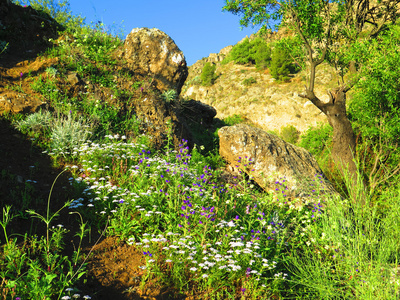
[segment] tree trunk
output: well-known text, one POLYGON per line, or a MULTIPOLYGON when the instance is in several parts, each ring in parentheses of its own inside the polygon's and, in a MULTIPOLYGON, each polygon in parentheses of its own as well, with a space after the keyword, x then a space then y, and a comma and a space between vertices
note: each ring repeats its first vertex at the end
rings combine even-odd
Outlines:
POLYGON ((356 180, 357 176, 357 167, 354 161, 356 144, 356 137, 346 113, 346 90, 343 88, 338 88, 330 93, 331 101, 330 100, 331 105, 326 106, 326 114, 329 124, 333 127, 332 152, 332 157, 342 174, 344 175, 346 169, 351 177, 356 180))
POLYGON ((364 189, 364 184, 358 174, 357 166, 354 160, 356 147, 356 137, 346 113, 346 93, 349 89, 348 85, 335 88, 335 89, 329 93, 331 100, 327 103, 322 102, 314 93, 310 88, 306 88, 306 94, 298 96, 308 99, 326 115, 329 123, 333 129, 333 134, 332 157, 343 177, 348 177, 349 182, 353 188, 350 195, 353 201, 359 201, 364 202, 364 198, 365 194, 364 189), (361 189, 358 188, 360 184, 362 185, 361 189))

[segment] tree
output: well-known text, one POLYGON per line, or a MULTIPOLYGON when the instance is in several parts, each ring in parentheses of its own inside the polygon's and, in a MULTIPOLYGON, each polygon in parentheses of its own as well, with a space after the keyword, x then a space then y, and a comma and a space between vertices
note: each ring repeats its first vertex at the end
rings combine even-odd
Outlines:
POLYGON ((216 65, 211 63, 207 62, 204 66, 202 70, 200 77, 203 86, 209 86, 213 85, 216 79, 215 69, 216 71, 216 65))
POLYGON ((400 83, 399 79, 400 69, 400 26, 390 26, 384 33, 379 35, 376 39, 359 42, 352 53, 354 60, 362 61, 362 66, 358 72, 359 79, 353 88, 352 99, 349 106, 349 111, 353 126, 360 135, 363 141, 358 148, 364 147, 365 156, 362 160, 365 173, 370 189, 371 196, 380 184, 390 186, 390 181, 400 174, 400 154, 397 149, 400 142, 400 83))
POLYGON ((240 22, 241 26, 254 26, 261 25, 263 31, 271 27, 271 21, 281 21, 281 24, 291 29, 301 38, 304 51, 304 57, 309 68, 309 79, 304 93, 298 96, 308 99, 322 112, 326 115, 329 123, 333 127, 332 157, 343 174, 348 170, 352 178, 353 182, 357 181, 357 168, 354 161, 356 138, 346 110, 346 94, 356 82, 352 80, 344 81, 329 92, 329 103, 324 103, 314 92, 316 70, 323 62, 327 62, 335 66, 342 75, 348 70, 351 62, 348 58, 348 49, 352 49, 359 39, 374 39, 389 23, 393 23, 399 18, 400 4, 398 0, 384 0, 371 2, 367 0, 226 0, 226 4, 223 9, 242 16, 240 22))
POLYGON ((293 69, 292 62, 287 49, 280 47, 277 45, 273 51, 270 69, 272 77, 280 81, 286 81, 290 79, 288 75, 290 74, 293 69))

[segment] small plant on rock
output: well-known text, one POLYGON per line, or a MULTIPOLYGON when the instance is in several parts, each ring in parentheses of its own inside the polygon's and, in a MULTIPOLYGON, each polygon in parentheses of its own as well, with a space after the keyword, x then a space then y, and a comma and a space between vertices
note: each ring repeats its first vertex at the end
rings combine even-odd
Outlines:
POLYGON ((162 98, 168 103, 176 99, 177 97, 177 93, 176 91, 171 89, 171 90, 166 91, 162 93, 162 98))

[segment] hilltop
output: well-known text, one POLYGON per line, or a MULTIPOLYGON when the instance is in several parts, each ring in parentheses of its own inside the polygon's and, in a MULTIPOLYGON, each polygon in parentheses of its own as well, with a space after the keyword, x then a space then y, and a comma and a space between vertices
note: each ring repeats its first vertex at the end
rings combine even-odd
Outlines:
MULTIPOLYGON (((213 53, 206 57, 199 60, 189 68, 189 74, 182 91, 182 96, 200 100, 216 108, 217 112, 217 117, 222 119, 234 115, 240 115, 255 125, 267 131, 279 132, 280 128, 291 125, 301 132, 320 123, 328 123, 326 118, 308 99, 300 98, 298 94, 304 92, 304 88, 308 74, 306 69, 290 75, 290 80, 286 82, 279 82, 271 76, 269 69, 260 70, 253 64, 238 64, 233 61, 225 64, 224 60, 232 50, 233 46, 227 46, 218 53, 213 53), (216 66, 215 72, 217 75, 214 83, 210 86, 202 86, 200 78, 202 70, 206 63, 210 63, 216 66)), ((326 64, 318 68, 316 80, 316 92, 324 101, 328 101, 329 97, 326 91, 336 85, 338 78, 333 68, 326 64)), ((266 41, 282 37, 283 33, 278 33, 266 41)), ((255 39, 252 35, 249 39, 255 39)), ((242 43, 247 37, 238 43, 242 43)))

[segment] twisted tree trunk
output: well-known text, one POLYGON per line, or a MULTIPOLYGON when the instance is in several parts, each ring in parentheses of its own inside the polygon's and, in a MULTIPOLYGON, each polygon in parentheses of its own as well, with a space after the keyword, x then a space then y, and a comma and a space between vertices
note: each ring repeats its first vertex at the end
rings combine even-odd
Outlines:
POLYGON ((365 192, 363 181, 358 172, 356 163, 354 162, 356 146, 356 137, 346 113, 346 94, 350 87, 346 86, 340 86, 329 92, 330 98, 329 102, 325 103, 315 96, 314 92, 306 87, 306 94, 298 96, 308 99, 326 115, 329 123, 333 127, 332 152, 332 157, 336 165, 343 176, 344 177, 348 176, 350 183, 354 188, 351 192, 351 198, 355 201, 364 201, 365 192), (362 185, 361 189, 355 188, 360 184, 362 185))

